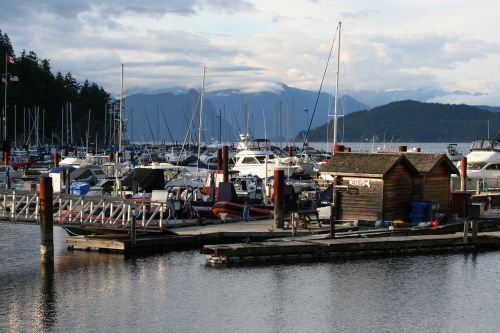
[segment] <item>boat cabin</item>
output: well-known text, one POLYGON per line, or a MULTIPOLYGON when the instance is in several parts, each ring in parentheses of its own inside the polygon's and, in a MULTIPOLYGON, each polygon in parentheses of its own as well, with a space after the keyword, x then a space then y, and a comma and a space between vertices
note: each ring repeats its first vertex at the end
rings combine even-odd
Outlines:
POLYGON ((336 176, 338 185, 337 190, 337 219, 348 220, 356 220, 360 219, 371 220, 408 220, 410 209, 410 203, 413 198, 413 179, 420 174, 404 155, 400 154, 345 153, 337 153, 321 168, 320 173, 323 178, 336 176))

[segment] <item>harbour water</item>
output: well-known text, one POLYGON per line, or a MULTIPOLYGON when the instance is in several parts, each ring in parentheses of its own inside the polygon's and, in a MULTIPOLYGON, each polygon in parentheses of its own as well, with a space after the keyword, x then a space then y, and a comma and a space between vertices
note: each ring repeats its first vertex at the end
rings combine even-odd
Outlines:
POLYGON ((53 271, 40 267, 38 259, 39 231, 37 226, 0 224, 0 332, 272 332, 497 332, 500 316, 498 279, 500 252, 486 252, 475 254, 456 254, 433 256, 413 256, 300 264, 290 264, 216 269, 205 266, 205 257, 195 251, 167 253, 135 258, 125 258, 120 255, 76 251, 72 253, 65 248, 65 234, 61 228, 55 227, 55 263, 53 271))

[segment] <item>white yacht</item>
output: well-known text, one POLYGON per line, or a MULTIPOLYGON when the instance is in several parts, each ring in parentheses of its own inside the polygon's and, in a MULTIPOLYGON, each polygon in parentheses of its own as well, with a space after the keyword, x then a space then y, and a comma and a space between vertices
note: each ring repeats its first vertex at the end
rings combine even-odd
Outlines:
POLYGON ((285 171, 285 175, 290 175, 300 169, 294 158, 285 157, 283 158, 278 156, 270 148, 268 140, 262 139, 255 140, 248 142, 248 138, 241 136, 245 140, 244 144, 241 140, 239 146, 238 144, 239 151, 235 156, 235 164, 232 170, 239 171, 241 175, 255 175, 261 178, 269 177, 274 175, 274 170, 281 169, 285 171))
MULTIPOLYGON (((470 153, 466 155, 467 161, 467 177, 470 183, 468 186, 469 189, 476 188, 478 180, 480 183, 482 188, 500 188, 500 139, 477 139, 472 142, 470 153)), ((459 162, 458 164, 459 170, 461 170, 459 162)))

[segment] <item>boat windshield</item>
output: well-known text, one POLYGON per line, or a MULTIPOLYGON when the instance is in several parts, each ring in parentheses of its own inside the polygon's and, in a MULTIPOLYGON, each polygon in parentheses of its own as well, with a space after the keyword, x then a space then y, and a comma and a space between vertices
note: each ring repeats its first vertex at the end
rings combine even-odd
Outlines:
POLYGON ((475 140, 473 141, 471 146, 471 150, 496 150, 500 151, 500 141, 491 139, 481 139, 479 140, 475 140))
POLYGON ((470 170, 480 170, 487 164, 484 162, 474 162, 472 163, 467 163, 467 169, 470 170))

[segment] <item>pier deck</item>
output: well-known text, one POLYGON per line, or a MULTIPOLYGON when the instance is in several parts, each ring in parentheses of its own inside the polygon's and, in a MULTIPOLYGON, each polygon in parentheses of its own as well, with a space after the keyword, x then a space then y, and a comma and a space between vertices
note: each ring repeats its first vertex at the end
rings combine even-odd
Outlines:
MULTIPOLYGON (((274 238, 290 237, 292 234, 292 229, 273 229, 273 220, 267 219, 265 220, 257 220, 246 223, 240 222, 213 224, 201 226, 193 226, 171 229, 171 234, 158 236, 145 236, 137 235, 135 247, 130 240, 130 236, 126 234, 120 235, 73 236, 66 239, 67 246, 71 249, 78 249, 104 251, 120 252, 124 253, 147 252, 151 253, 157 250, 171 250, 191 248, 199 248, 206 244, 236 242, 248 239, 252 241, 264 240, 274 238)), ((314 225, 308 225, 307 229, 297 228, 297 236, 305 236, 329 232, 329 226, 321 227, 314 225)), ((340 227, 340 230, 345 230, 352 229, 351 227, 340 227)))
POLYGON ((396 236, 369 238, 352 238, 318 239, 304 238, 286 239, 262 242, 220 245, 205 245, 201 252, 209 255, 208 264, 238 264, 245 263, 308 260, 317 260, 337 258, 367 257, 374 256, 408 254, 418 254, 448 252, 459 252, 486 249, 500 249, 500 232, 496 232, 488 232, 478 235, 474 243, 470 237, 464 242, 463 233, 436 235, 396 236))

